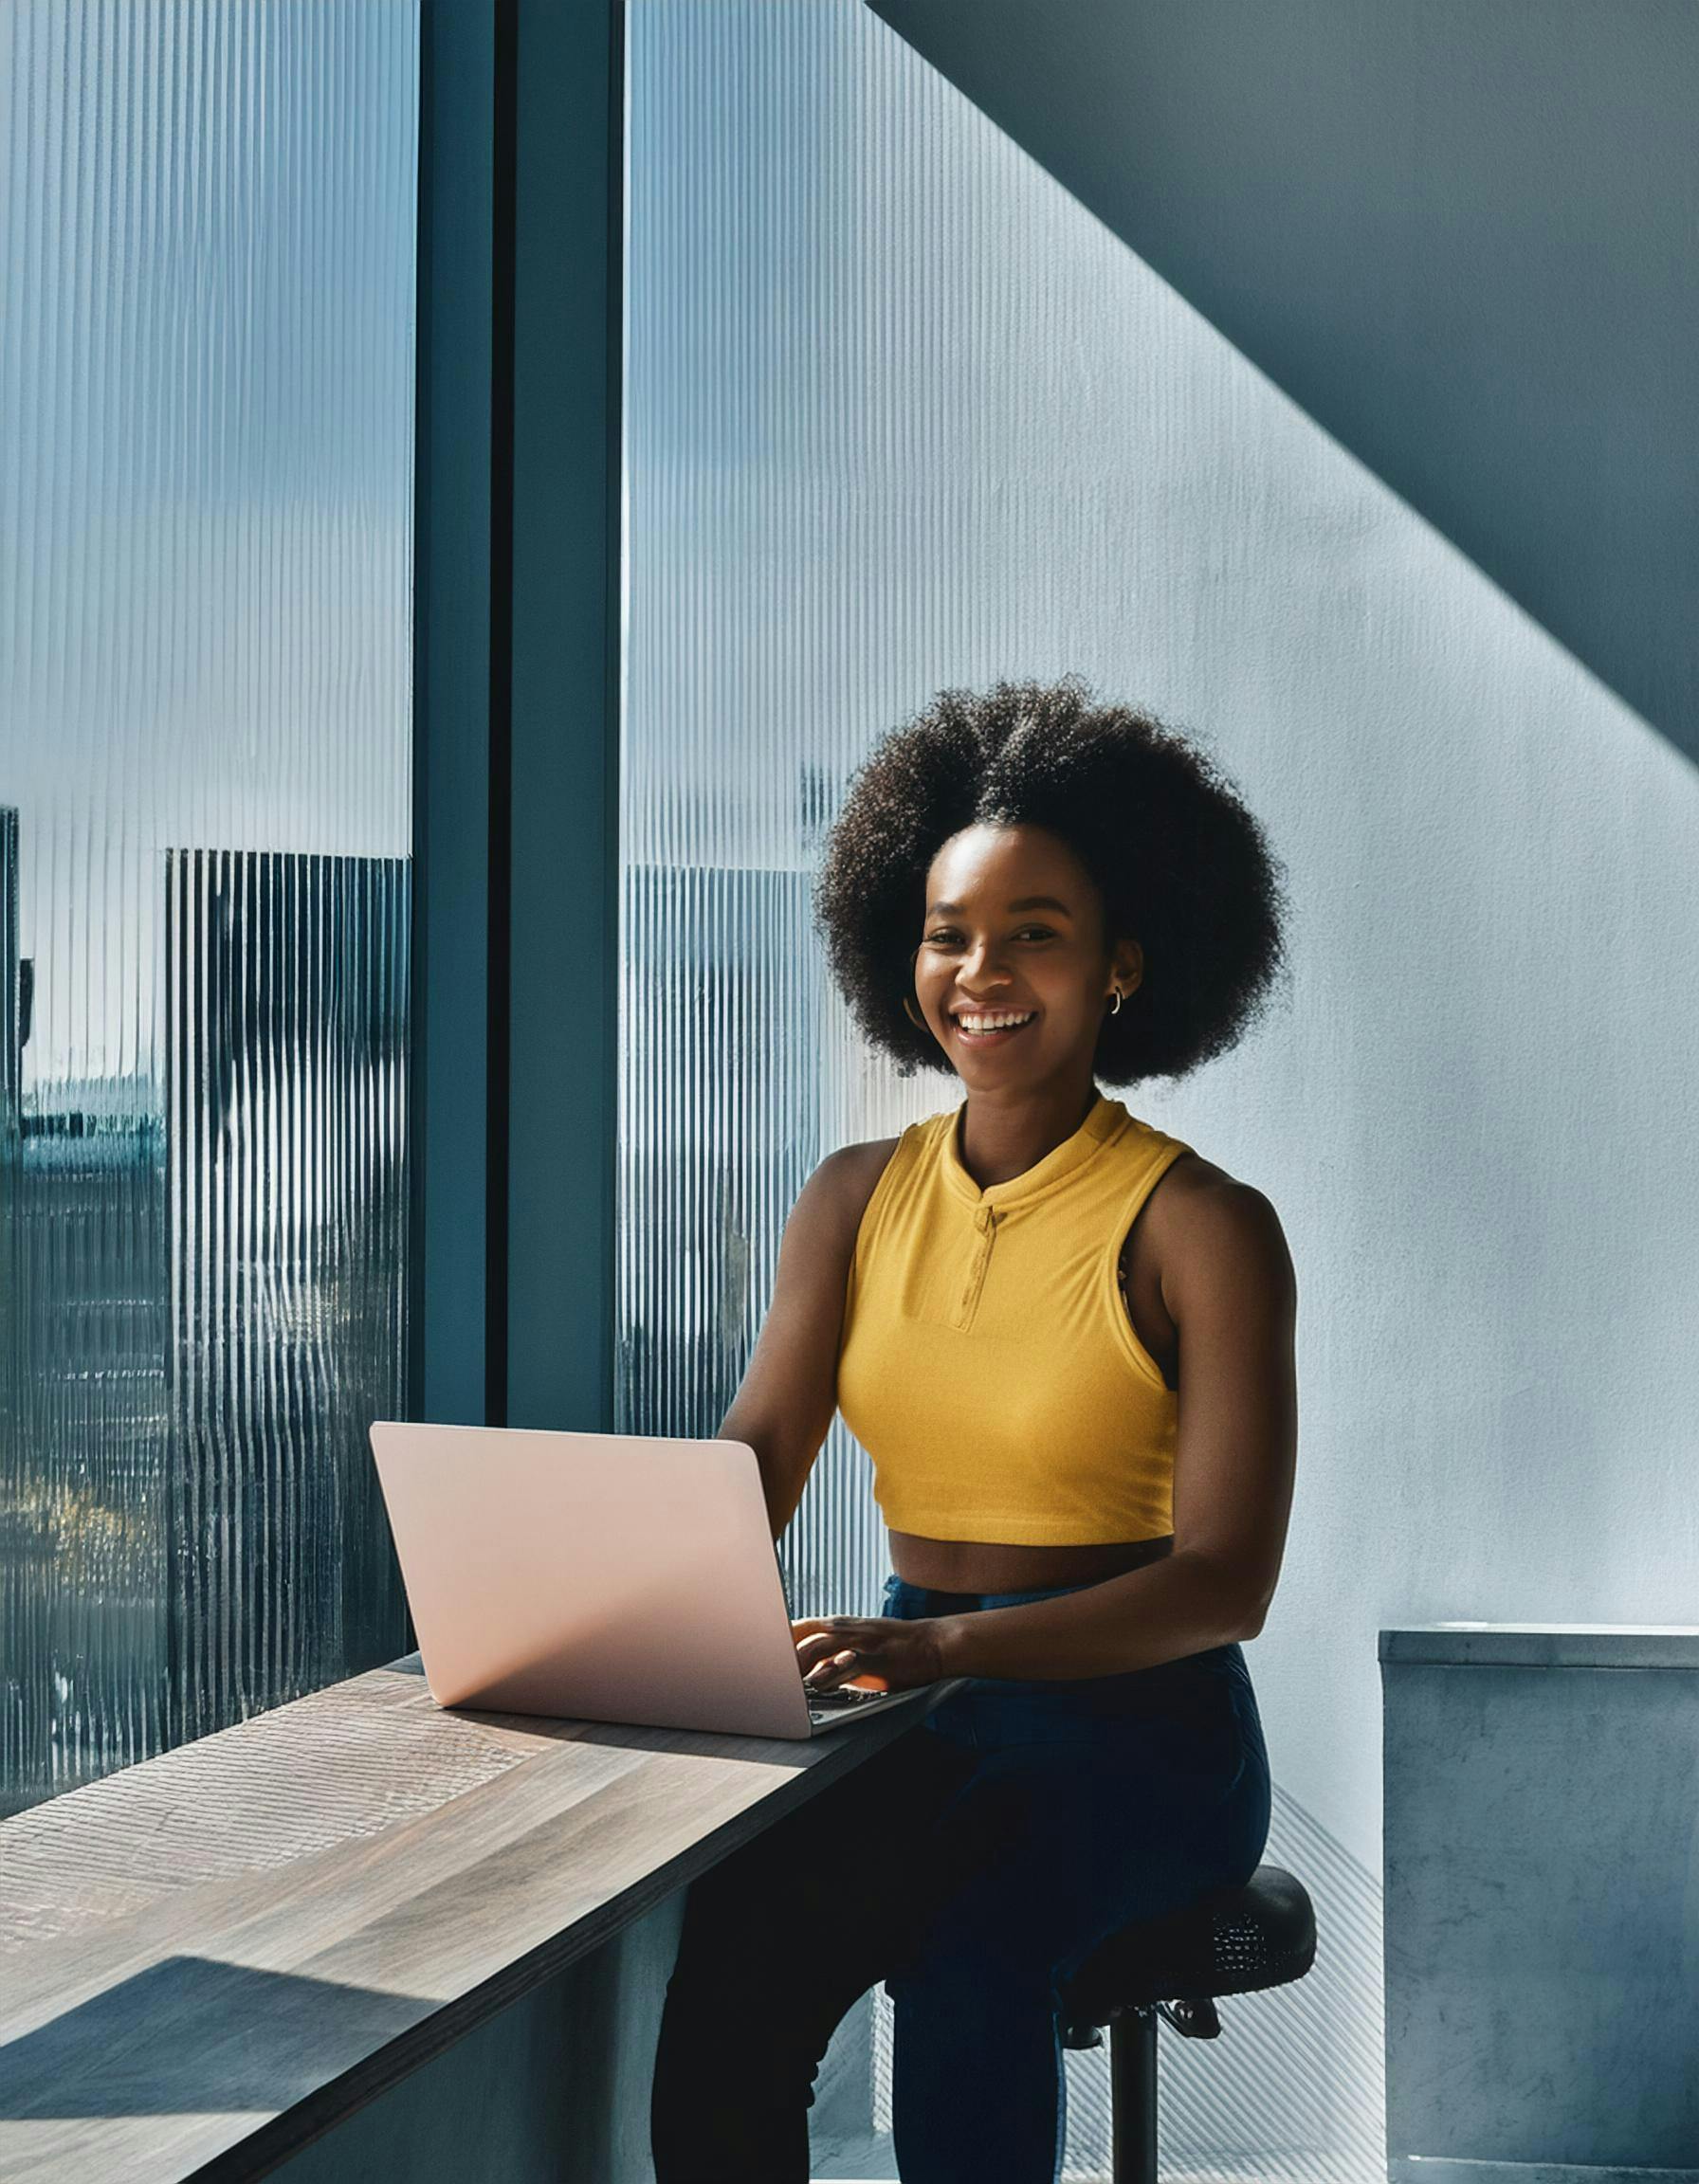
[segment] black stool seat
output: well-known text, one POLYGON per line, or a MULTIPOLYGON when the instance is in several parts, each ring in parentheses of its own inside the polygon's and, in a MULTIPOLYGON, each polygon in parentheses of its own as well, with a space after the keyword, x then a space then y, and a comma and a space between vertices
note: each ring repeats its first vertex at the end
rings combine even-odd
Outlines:
POLYGON ((1264 1863, 1244 1885, 1213 1891, 1175 1915, 1124 1927, 1105 1939, 1059 1992, 1058 2020, 1063 2046, 1075 2049, 1102 2046, 1101 2027, 1109 2026, 1114 2184, 1159 2184, 1157 2028, 1159 2016, 1189 2038, 1216 2039, 1221 2029, 1215 1997, 1273 1988, 1299 1979, 1311 1969, 1317 1948, 1313 1906, 1302 1884, 1283 1868, 1264 1863))
POLYGON ((1172 2001, 1210 1998, 1276 1987, 1303 1976, 1314 1962, 1316 1933, 1312 1904, 1303 1885, 1286 1869, 1264 1863, 1244 1885, 1214 1891, 1169 1918, 1124 1928, 1105 1938, 1064 1987, 1062 2016, 1066 2026, 1094 2028, 1108 2024, 1123 2010, 1172 2001))

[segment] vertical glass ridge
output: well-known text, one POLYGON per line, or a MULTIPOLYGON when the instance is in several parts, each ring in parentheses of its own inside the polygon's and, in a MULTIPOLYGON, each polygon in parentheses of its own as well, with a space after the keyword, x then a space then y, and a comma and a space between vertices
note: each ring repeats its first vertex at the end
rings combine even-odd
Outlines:
POLYGON ((398 1415, 404 1393, 405 1152, 398 1103, 406 1051, 409 868, 404 861, 190 852, 168 859, 166 1156, 171 1381, 169 1475, 174 1696, 186 1735, 252 1712, 279 1691, 318 1689, 402 1628, 403 1605, 364 1435, 371 1417, 398 1415))

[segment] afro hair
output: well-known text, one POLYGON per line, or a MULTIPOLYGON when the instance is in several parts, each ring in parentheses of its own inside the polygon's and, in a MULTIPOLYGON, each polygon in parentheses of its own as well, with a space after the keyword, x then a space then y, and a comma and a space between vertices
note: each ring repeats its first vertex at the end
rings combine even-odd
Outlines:
POLYGON ((832 974, 866 1039, 894 1059, 903 1077, 923 1068, 954 1074, 942 1047, 904 1013, 930 863, 945 841, 973 824, 1042 826, 1066 843, 1098 885, 1104 905, 1105 940, 1137 938, 1144 956, 1135 1007, 1104 1017, 1093 1075, 1113 1086, 1183 1075, 1231 1047, 1261 1013, 1284 963, 1284 872, 1240 794, 1201 750, 1142 710, 1097 703, 1086 683, 1071 674, 1050 685, 1001 681, 985 695, 947 689, 907 724, 887 734, 855 773, 828 838, 813 905, 832 974))

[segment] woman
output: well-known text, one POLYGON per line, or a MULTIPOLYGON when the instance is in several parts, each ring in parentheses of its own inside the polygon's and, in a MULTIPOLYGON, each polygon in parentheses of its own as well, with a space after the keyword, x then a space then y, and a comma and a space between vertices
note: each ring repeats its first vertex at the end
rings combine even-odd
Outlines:
POLYGON ((889 1139, 840 1149, 814 1171, 786 1224, 772 1309, 722 1433, 757 1449, 776 1539, 791 1519, 836 1407, 870 1457, 893 1569, 879 1615, 796 1621, 798 1663, 816 1689, 859 1677, 899 1689, 960 1676, 966 1685, 881 1752, 692 1884, 657 2052, 650 2124, 658 2184, 806 2184, 813 2081, 835 2025, 880 1978, 894 2001, 893 2133, 904 2184, 1056 2184, 1067 2121, 1056 1990, 1107 1933, 1252 1874, 1270 1825, 1269 1764, 1240 1643, 1262 1629, 1282 1557, 1295 1466, 1294 1269, 1269 1199, 1097 1089, 1184 1073, 1232 1046, 1260 1008, 1282 962, 1280 870, 1239 796, 1194 746, 1130 707, 1098 706, 1075 678, 1050 687, 1001 682, 986 697, 946 691, 858 772, 831 836, 815 901, 833 973, 865 1035, 900 1065, 955 1073, 966 1099, 889 1139))

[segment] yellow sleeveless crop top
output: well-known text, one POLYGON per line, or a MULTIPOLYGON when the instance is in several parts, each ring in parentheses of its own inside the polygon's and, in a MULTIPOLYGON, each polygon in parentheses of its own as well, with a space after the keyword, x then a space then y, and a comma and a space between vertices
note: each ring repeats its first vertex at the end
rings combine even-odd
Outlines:
POLYGON ((1079 1129, 1026 1173, 981 1190, 960 1160, 958 1107, 907 1127, 869 1198, 859 1228, 847 1288, 837 1371, 838 1408, 874 1466, 873 1495, 888 1528, 931 1538, 1019 1544, 1080 1544, 1158 1538, 1170 1533, 1178 1401, 1132 1329, 1118 1285, 1120 1249, 1136 1214, 1165 1170, 1192 1147, 1145 1124, 1102 1093, 1079 1129))

